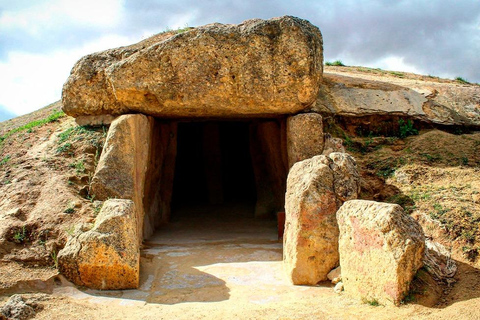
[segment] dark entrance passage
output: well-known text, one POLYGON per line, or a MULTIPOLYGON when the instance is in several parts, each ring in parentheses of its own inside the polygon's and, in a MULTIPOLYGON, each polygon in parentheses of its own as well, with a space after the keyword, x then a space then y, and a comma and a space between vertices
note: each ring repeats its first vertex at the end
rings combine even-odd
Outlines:
POLYGON ((177 143, 177 153, 175 169, 172 205, 172 214, 171 219, 175 220, 183 213, 190 210, 183 210, 197 205, 196 211, 201 210, 200 205, 212 212, 221 207, 224 212, 240 205, 253 216, 256 199, 256 189, 254 172, 251 155, 250 136, 250 126, 248 122, 192 122, 178 124, 177 143))
POLYGON ((189 225, 195 221, 203 223, 213 222, 211 226, 220 221, 230 221, 232 226, 236 226, 235 218, 258 219, 275 219, 277 212, 284 210, 284 203, 288 165, 286 150, 286 140, 285 119, 247 119, 239 121, 226 120, 220 121, 198 121, 164 120, 157 119, 154 124, 151 151, 146 180, 144 202, 145 213, 144 220, 144 239, 148 238, 159 228, 179 220, 187 221, 189 225))

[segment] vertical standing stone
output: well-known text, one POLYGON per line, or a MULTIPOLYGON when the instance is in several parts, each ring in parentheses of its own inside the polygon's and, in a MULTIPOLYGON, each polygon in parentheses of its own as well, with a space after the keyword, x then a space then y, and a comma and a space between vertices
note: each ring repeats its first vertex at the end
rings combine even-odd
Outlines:
POLYGON ((335 214, 344 200, 355 199, 360 191, 360 180, 354 159, 349 154, 333 153, 329 157, 322 155, 295 163, 288 174, 286 198, 286 221, 284 237, 284 266, 289 278, 293 284, 306 285, 314 285, 327 279, 327 274, 339 263, 338 242, 339 232, 335 214))
POLYGON ((148 163, 153 125, 153 118, 138 114, 133 115, 123 115, 114 120, 110 126, 103 150, 90 186, 90 193, 95 199, 102 200, 106 200, 112 198, 133 200, 136 206, 137 221, 137 235, 139 235, 138 242, 142 241, 143 230, 144 208, 143 204, 144 194, 145 179, 148 163))
POLYGON ((290 169, 296 162, 311 158, 311 157, 322 154, 324 147, 323 120, 321 115, 314 113, 305 113, 292 116, 287 119, 287 138, 288 160, 290 169))
POLYGON ((252 124, 250 132, 250 149, 255 179, 257 195, 257 200, 255 208, 255 217, 260 218, 273 217, 276 211, 283 211, 285 198, 285 190, 286 188, 285 181, 287 174, 287 165, 284 159, 282 149, 285 145, 282 142, 282 124, 276 121, 266 121, 252 124))
POLYGON ((145 209, 144 228, 143 239, 147 238, 152 235, 155 229, 161 225, 168 222, 170 215, 174 176, 177 145, 177 122, 162 122, 156 119, 152 133, 148 170, 146 174, 145 185, 145 195, 143 203, 145 209))
POLYGON ((425 240, 422 228, 413 218, 405 214, 400 205, 361 200, 352 200, 344 203, 337 213, 340 235, 339 242, 340 262, 342 269, 342 278, 345 292, 360 299, 375 300, 382 304, 394 304, 398 305, 407 293, 411 282, 418 269, 422 267, 425 247, 425 240))

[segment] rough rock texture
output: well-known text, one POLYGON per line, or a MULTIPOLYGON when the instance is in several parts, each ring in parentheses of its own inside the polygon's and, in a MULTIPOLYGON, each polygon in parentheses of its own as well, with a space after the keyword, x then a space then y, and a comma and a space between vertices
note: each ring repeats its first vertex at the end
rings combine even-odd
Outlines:
POLYGON ((59 252, 58 257, 59 271, 75 284, 97 289, 124 289, 137 288, 139 284, 139 269, 140 253, 138 241, 136 213, 134 203, 130 200, 112 199, 105 201, 92 229, 69 239, 64 249, 59 252))
POLYGON ((360 180, 354 159, 348 154, 333 153, 329 157, 322 155, 296 163, 290 170, 287 181, 286 204, 286 220, 284 238, 284 266, 290 280, 295 284, 314 285, 327 279, 327 275, 334 267, 338 266, 339 257, 338 250, 338 227, 335 214, 343 201, 356 198, 360 190, 360 180))
POLYGON ((23 299, 21 295, 13 295, 8 301, 0 310, 0 319, 17 320, 24 320, 29 319, 35 316, 35 311, 33 307, 27 304, 25 300, 23 299))
POLYGON ((324 147, 323 120, 321 115, 314 113, 308 113, 304 114, 300 114, 287 118, 287 141, 288 159, 289 167, 293 166, 294 163, 322 154, 324 147))
POLYGON ((325 133, 324 136, 324 148, 322 154, 327 156, 332 153, 335 152, 345 153, 346 151, 344 146, 343 145, 343 140, 339 138, 332 137, 330 133, 325 133))
POLYGON ((80 116, 75 119, 76 123, 80 126, 94 126, 109 125, 114 121, 115 117, 111 115, 98 115, 94 116, 80 116))
POLYGON ((386 78, 377 77, 373 80, 368 79, 368 76, 345 72, 345 75, 329 73, 324 73, 324 82, 320 87, 318 98, 312 110, 325 114, 334 114, 342 116, 364 116, 381 115, 409 117, 427 122, 446 125, 463 125, 480 126, 480 90, 478 86, 470 85, 460 85, 403 79, 396 81, 386 78))
POLYGON ((409 289, 410 283, 419 268, 422 267, 425 248, 425 239, 422 228, 413 218, 406 214, 399 205, 362 200, 352 200, 344 203, 337 213, 337 218, 340 231, 339 245, 340 259, 340 264, 342 268, 342 280, 345 292, 358 298, 370 301, 375 300, 382 304, 399 304, 409 289))
POLYGON ((103 151, 90 185, 90 195, 97 200, 105 200, 110 198, 125 199, 133 200, 137 206, 136 210, 139 223, 138 227, 139 241, 142 241, 143 229, 144 208, 143 203, 145 188, 145 177, 147 171, 153 126, 153 118, 137 114, 135 115, 124 115, 117 118, 110 126, 103 151))
POLYGON ((36 313, 44 308, 41 302, 47 300, 48 296, 44 294, 36 294, 31 294, 25 297, 21 295, 17 294, 12 295, 8 300, 6 304, 0 309, 0 320, 24 320, 29 319, 35 317, 36 313))
POLYGON ((216 23, 200 27, 178 34, 158 35, 137 44, 92 54, 84 57, 77 62, 63 88, 62 100, 65 113, 72 116, 108 114, 121 114, 139 112, 155 116, 190 117, 221 116, 256 116, 299 112, 315 102, 322 76, 323 63, 322 38, 320 31, 307 21, 294 17, 287 16, 268 20, 253 19, 237 25, 224 25, 216 23))

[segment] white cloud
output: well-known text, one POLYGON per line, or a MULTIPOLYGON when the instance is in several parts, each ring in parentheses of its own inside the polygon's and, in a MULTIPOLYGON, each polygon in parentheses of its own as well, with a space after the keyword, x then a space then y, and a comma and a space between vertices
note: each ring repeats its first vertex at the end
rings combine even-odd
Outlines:
POLYGON ((380 60, 376 63, 379 68, 387 70, 397 71, 401 71, 415 73, 422 73, 422 71, 416 67, 412 65, 405 63, 403 57, 391 56, 390 56, 380 60))
POLYGON ((83 25, 91 27, 112 27, 120 23, 123 13, 123 6, 124 0, 54 0, 50 1, 37 1, 32 5, 19 9, 5 9, 0 17, 0 30, 23 30, 29 34, 34 35, 38 34, 46 29, 54 29, 60 26, 83 25))
POLYGON ((2 90, 0 97, 0 105, 13 112, 18 115, 24 114, 33 111, 57 100, 61 99, 61 92, 63 84, 67 78, 71 69, 76 61, 81 57, 89 53, 132 43, 133 39, 115 35, 112 35, 103 37, 80 48, 76 48, 71 50, 59 50, 51 52, 47 54, 33 54, 21 52, 10 52, 6 61, 0 63, 0 86, 2 90))

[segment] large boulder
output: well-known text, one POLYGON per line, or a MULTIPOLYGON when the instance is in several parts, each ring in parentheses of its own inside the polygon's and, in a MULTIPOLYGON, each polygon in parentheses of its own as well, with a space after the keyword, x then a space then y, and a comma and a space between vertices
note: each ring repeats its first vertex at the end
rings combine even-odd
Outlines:
POLYGON ((299 112, 315 102, 322 76, 323 66, 322 36, 319 29, 305 20, 288 16, 266 20, 256 19, 246 21, 238 25, 211 24, 180 33, 173 32, 154 36, 137 44, 92 54, 84 57, 77 62, 63 88, 62 100, 64 112, 73 117, 104 114, 121 114, 138 112, 155 116, 178 117, 231 116, 287 114, 299 112))
POLYGON ((111 199, 104 202, 103 206, 97 217, 94 227, 90 230, 79 234, 69 239, 65 247, 58 254, 59 271, 75 284, 97 289, 126 289, 137 288, 139 284, 139 271, 140 251, 136 226, 135 204, 130 200, 111 199))
POLYGON ((332 153, 329 157, 322 155, 298 162, 292 167, 288 175, 287 182, 286 202, 285 206, 286 212, 286 218, 284 238, 284 266, 289 278, 293 284, 304 285, 314 285, 327 279, 327 274, 339 263, 338 242, 339 232, 335 214, 343 201, 356 198, 360 190, 360 180, 354 159, 349 154, 332 153))
POLYGON ((382 304, 399 304, 408 292, 410 283, 417 271, 423 264, 425 245, 425 239, 422 228, 413 218, 406 214, 399 205, 362 200, 352 200, 344 203, 337 213, 337 217, 340 233, 339 241, 340 263, 342 270, 342 279, 346 293, 367 301, 377 301, 382 304))

